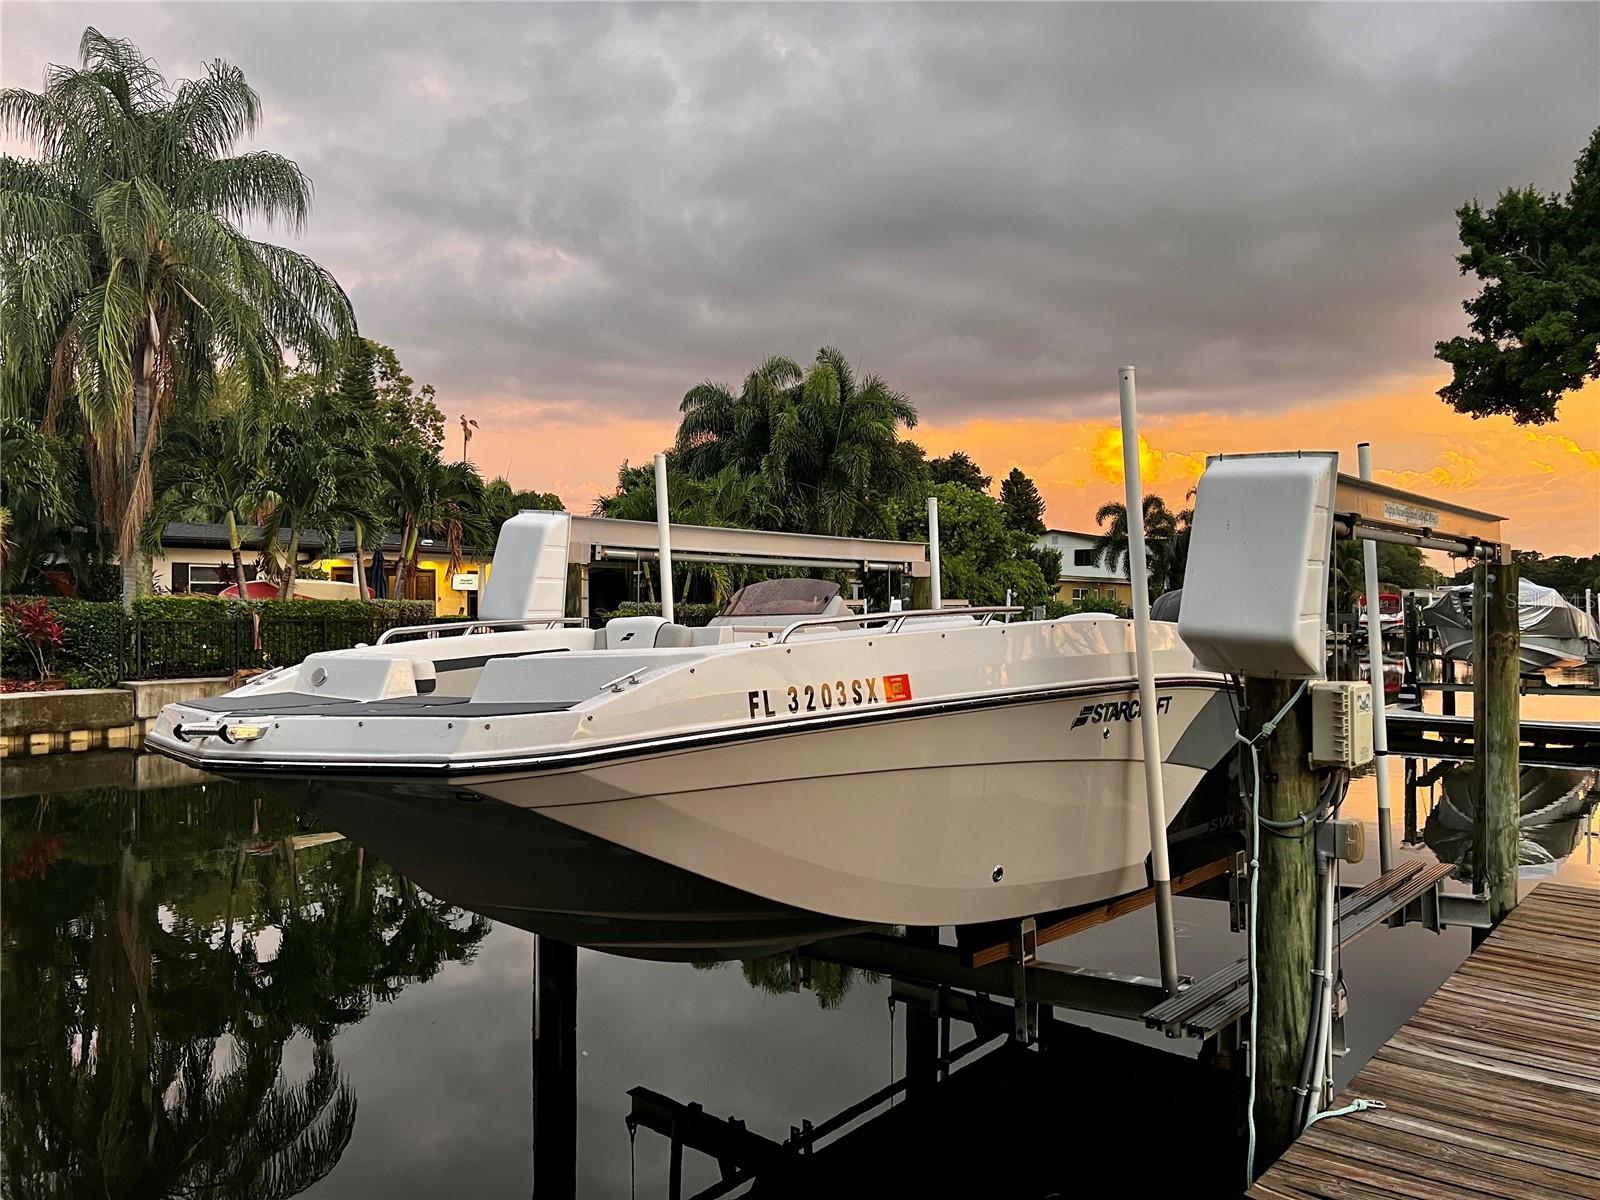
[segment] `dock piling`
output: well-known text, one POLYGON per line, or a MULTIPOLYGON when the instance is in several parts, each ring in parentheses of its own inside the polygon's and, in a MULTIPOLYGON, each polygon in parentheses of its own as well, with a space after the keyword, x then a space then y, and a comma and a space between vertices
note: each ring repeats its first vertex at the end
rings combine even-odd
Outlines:
POLYGON ((1474 822, 1474 888, 1488 899, 1490 922, 1496 924, 1516 905, 1520 803, 1519 651, 1519 567, 1509 561, 1481 563, 1474 568, 1473 617, 1474 646, 1473 703, 1474 747, 1473 767, 1480 797, 1474 822))
MULTIPOLYGON (((1315 957, 1317 876, 1314 837, 1310 831, 1272 835, 1264 825, 1256 857, 1260 864, 1256 912, 1250 918, 1257 923, 1257 1007, 1254 1062, 1258 1158, 1269 1162, 1289 1146, 1300 1131, 1295 1125, 1296 1087, 1312 1012, 1312 971, 1315 957)), ((1306 819, 1318 808, 1317 787, 1308 763, 1310 706, 1303 703, 1292 708, 1257 753, 1260 773, 1259 803, 1262 820, 1289 824, 1306 819)), ((1247 735, 1258 737, 1264 724, 1286 707, 1300 685, 1296 681, 1246 678, 1247 735)))

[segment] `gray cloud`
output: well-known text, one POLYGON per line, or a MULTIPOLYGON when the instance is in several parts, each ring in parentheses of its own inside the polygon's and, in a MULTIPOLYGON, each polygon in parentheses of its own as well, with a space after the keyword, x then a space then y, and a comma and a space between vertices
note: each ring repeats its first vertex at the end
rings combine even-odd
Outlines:
POLYGON ((296 157, 317 182, 317 208, 301 244, 337 273, 354 297, 363 326, 448 397, 519 400, 661 418, 699 377, 734 378, 768 352, 804 356, 827 341, 890 378, 937 418, 1104 412, 1117 364, 1139 363, 1147 408, 1261 408, 1360 391, 1431 368, 1431 343, 1461 328, 1453 207, 1516 182, 1558 189, 1600 112, 1600 10, 1591 5, 649 6, 245 4, 123 7, 7 4, 3 60, 6 82, 35 86, 46 62, 69 60, 85 23, 133 38, 175 76, 217 55, 237 61, 264 96, 268 118, 258 142, 296 157))

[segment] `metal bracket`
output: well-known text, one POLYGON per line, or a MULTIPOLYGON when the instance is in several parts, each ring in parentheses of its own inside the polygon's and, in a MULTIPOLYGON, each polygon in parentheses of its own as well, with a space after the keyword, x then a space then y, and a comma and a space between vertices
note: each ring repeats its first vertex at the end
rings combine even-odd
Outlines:
POLYGON ((1236 933, 1242 932, 1246 928, 1248 913, 1248 858, 1245 852, 1241 851, 1234 854, 1228 875, 1230 931, 1236 933))
POLYGON ((1021 921, 1013 935, 1011 960, 1014 1004, 1013 1039, 1021 1045, 1030 1045, 1037 1041, 1039 1024, 1039 1005, 1030 999, 1027 990, 1027 968, 1037 960, 1037 923, 1035 918, 1030 916, 1021 921))

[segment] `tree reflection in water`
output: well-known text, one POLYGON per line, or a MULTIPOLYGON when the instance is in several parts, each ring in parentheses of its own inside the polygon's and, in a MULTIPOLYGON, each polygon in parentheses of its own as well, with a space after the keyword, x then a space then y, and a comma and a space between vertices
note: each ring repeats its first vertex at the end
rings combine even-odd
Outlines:
POLYGON ((432 898, 337 835, 321 833, 287 800, 262 798, 226 783, 142 794, 108 788, 63 799, 9 798, 0 803, 0 910, 4 952, 0 967, 0 1112, 6 1196, 288 1197, 332 1172, 352 1135, 358 1104, 333 1054, 334 1034, 450 962, 469 962, 490 923, 432 898), (284 1049, 298 1036, 310 1042, 310 1073, 297 1083, 284 1077, 284 1049))

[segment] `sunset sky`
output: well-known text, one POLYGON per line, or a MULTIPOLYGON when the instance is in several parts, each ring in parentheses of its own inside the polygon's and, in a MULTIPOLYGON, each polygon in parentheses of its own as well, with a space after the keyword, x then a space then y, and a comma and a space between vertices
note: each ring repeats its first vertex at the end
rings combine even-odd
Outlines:
POLYGON ((1433 393, 1444 381, 1432 344, 1464 331, 1453 209, 1516 184, 1564 191, 1575 157, 1600 118, 1600 5, 719 5, 335 4, 7 5, 0 12, 0 71, 6 84, 37 88, 47 63, 72 61, 84 25, 133 39, 174 78, 219 55, 239 64, 262 96, 265 115, 254 145, 293 156, 316 183, 316 203, 306 232, 270 234, 310 252, 345 284, 366 334, 395 347, 410 373, 437 386, 446 414, 478 419, 477 465, 586 510, 625 458, 640 462, 670 442, 679 397, 704 377, 732 382, 770 353, 806 360, 827 343, 911 395, 924 415, 914 435, 933 455, 963 448, 996 477, 1017 464, 1039 481, 1052 526, 1081 528, 1120 489, 1114 428, 1116 367, 1137 364, 1152 487, 1179 503, 1208 452, 1295 448, 1340 450, 1372 440, 1380 479, 1504 514, 1514 544, 1560 554, 1600 550, 1600 388, 1563 401, 1559 423, 1533 429, 1454 415, 1433 393))

